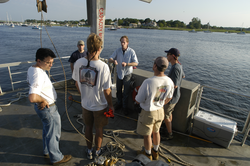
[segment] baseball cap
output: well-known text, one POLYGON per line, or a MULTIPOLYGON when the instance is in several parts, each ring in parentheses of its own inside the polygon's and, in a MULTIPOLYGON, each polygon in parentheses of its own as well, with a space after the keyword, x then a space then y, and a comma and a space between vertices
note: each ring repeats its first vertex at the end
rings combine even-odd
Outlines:
POLYGON ((177 57, 181 56, 180 55, 180 53, 178 49, 176 48, 172 48, 169 50, 167 50, 164 52, 173 54, 177 57))
POLYGON ((162 69, 167 69, 169 64, 169 63, 166 57, 158 57, 156 58, 154 63, 159 67, 164 68, 162 69))
POLYGON ((84 45, 84 41, 80 40, 79 40, 77 45, 84 45))

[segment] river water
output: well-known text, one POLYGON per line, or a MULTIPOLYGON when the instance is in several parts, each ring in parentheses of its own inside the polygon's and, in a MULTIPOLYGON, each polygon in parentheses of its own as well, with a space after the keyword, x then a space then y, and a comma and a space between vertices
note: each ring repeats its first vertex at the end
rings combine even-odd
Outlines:
MULTIPOLYGON (((109 31, 107 28, 105 31, 104 48, 101 54, 101 58, 108 58, 120 45, 120 36, 127 35, 129 39, 129 46, 134 49, 137 55, 139 62, 138 68, 143 69, 148 71, 152 71, 153 59, 159 56, 167 56, 164 51, 173 47, 178 48, 181 54, 179 60, 183 66, 184 71, 186 75, 186 80, 220 89, 247 95, 250 96, 250 62, 249 58, 250 50, 250 35, 244 35, 220 33, 205 33, 201 32, 195 33, 190 33, 186 31, 159 30, 139 29, 119 29, 116 31, 109 31)), ((40 38, 40 30, 35 30, 30 27, 20 27, 10 28, 6 26, 0 26, 0 63, 7 63, 23 61, 31 61, 35 60, 35 54, 37 49, 41 47, 41 39, 43 47, 51 48, 54 52, 55 50, 46 32, 44 27, 40 38)), ((47 27, 50 36, 60 56, 70 56, 72 52, 76 50, 77 41, 82 39, 85 43, 90 32, 90 28, 84 27, 75 28, 61 27, 47 27)), ((223 102, 245 108, 249 110, 249 99, 240 97, 222 94, 216 94, 212 91, 204 91, 204 96, 214 99, 222 99, 223 102)), ((229 108, 219 106, 204 102, 200 106, 207 106, 214 110, 219 110, 224 113, 245 120, 247 113, 235 113, 229 108)), ((3 76, 0 81, 3 90, 10 90, 7 72, 6 70, 1 70, 0 73, 3 76)), ((63 63, 68 66, 66 58, 63 63)), ((54 68, 55 72, 62 70, 54 68)), ((22 69, 27 71, 27 66, 22 69)), ((19 67, 13 70, 21 70, 19 67)), ((166 75, 169 71, 170 66, 166 72, 166 75)), ((56 63, 60 66, 60 62, 56 63)))

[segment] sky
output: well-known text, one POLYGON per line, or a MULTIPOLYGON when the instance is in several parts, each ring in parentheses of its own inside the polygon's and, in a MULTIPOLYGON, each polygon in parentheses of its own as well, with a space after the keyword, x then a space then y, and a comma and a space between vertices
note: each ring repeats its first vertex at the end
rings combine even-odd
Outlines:
MULTIPOLYGON (((209 22, 211 26, 224 27, 241 27, 246 28, 250 27, 250 0, 200 0, 154 0, 150 3, 146 3, 138 0, 106 0, 106 19, 125 18, 129 18, 144 19, 149 18, 156 21, 161 20, 169 21, 170 20, 177 20, 182 21, 187 25, 194 17, 198 17, 201 21, 201 24, 206 24, 209 22)), ((44 19, 61 21, 68 20, 76 20, 87 19, 86 0, 46 0, 48 8, 47 9, 47 13, 43 13, 44 19)), ((5 3, 0 3, 0 20, 6 21, 7 16, 13 20, 11 21, 21 21, 27 19, 34 19, 41 20, 41 13, 37 13, 36 0, 10 0, 5 3)))

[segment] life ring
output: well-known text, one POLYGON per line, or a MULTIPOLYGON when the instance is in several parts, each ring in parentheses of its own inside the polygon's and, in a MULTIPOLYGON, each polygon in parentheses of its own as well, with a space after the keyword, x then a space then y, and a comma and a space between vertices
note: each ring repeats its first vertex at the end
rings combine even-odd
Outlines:
POLYGON ((138 87, 135 87, 133 91, 132 96, 133 101, 135 101, 135 98, 137 94, 140 87, 141 86, 136 86, 138 87))

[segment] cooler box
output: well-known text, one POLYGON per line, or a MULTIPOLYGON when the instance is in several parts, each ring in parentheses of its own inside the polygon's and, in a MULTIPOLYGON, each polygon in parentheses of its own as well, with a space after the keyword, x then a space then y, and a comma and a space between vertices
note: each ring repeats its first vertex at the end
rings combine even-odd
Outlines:
POLYGON ((194 117, 194 122, 193 129, 192 133, 203 138, 211 141, 220 145, 224 147, 229 148, 230 145, 234 137, 235 132, 237 132, 237 123, 234 121, 211 114, 203 111, 199 111, 194 117))

